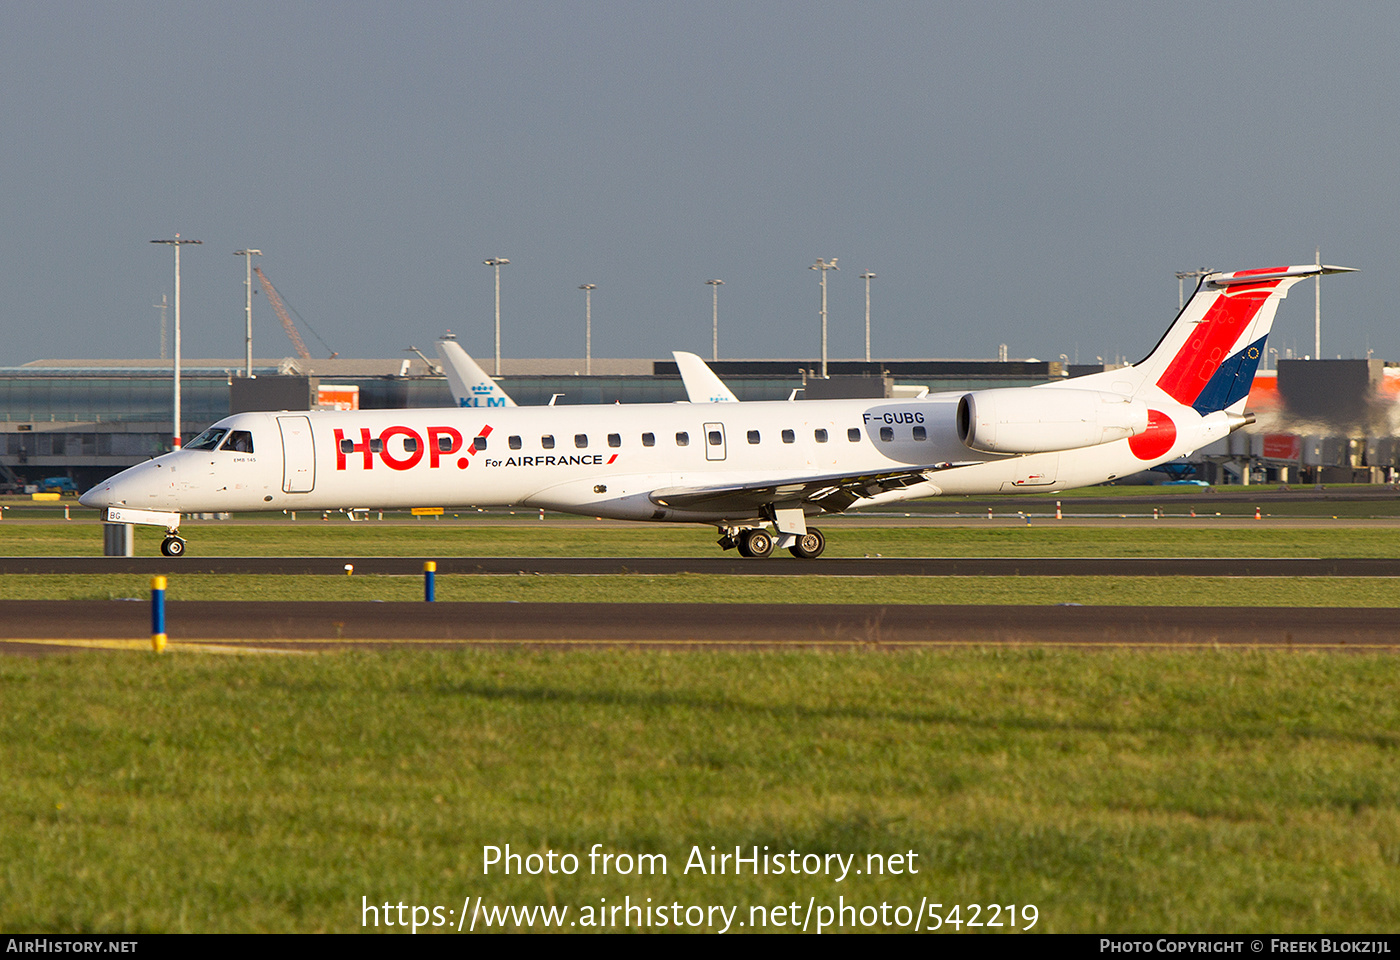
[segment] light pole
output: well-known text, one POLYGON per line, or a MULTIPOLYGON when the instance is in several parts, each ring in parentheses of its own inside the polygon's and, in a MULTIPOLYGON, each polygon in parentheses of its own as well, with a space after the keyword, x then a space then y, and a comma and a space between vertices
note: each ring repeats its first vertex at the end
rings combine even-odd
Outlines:
MULTIPOLYGON (((1314 359, 1322 360, 1320 350, 1320 285, 1321 271, 1315 276, 1315 340, 1314 359)), ((1316 250, 1316 264, 1321 267, 1320 245, 1316 250)))
POLYGON ((868 364, 871 360, 871 335, 870 312, 870 281, 878 276, 873 272, 866 270, 860 276, 865 282, 865 359, 868 364))
POLYGON ((1175 275, 1178 280, 1179 298, 1179 311, 1184 305, 1184 290, 1183 281, 1186 279, 1198 279, 1214 272, 1213 268, 1199 268, 1198 270, 1192 271, 1188 271, 1176 272, 1175 275))
POLYGON ((828 379, 828 334, 827 311, 827 279, 826 275, 828 270, 840 270, 837 266, 837 258, 832 258, 829 262, 819 258, 809 269, 820 270, 821 308, 820 312, 821 320, 821 378, 828 379))
POLYGON ((252 289, 251 282, 252 265, 251 260, 252 255, 261 255, 261 251, 254 249, 234 250, 234 255, 244 256, 247 268, 247 276, 245 281, 246 295, 245 317, 246 321, 245 346, 246 350, 246 369, 245 376, 250 379, 253 377, 251 306, 252 289))
POLYGON ((586 319, 585 332, 585 375, 591 375, 591 292, 596 288, 596 284, 580 284, 579 289, 585 292, 586 319))
POLYGON ((153 240, 152 243, 172 245, 174 249, 174 268, 175 272, 174 305, 173 396, 173 449, 179 449, 182 445, 181 399, 180 378, 181 350, 181 329, 180 314, 181 302, 180 269, 180 246, 188 244, 201 244, 203 241, 182 239, 177 232, 174 239, 166 240, 153 240))
POLYGON ((500 314, 500 266, 510 264, 510 259, 494 257, 483 261, 484 264, 494 268, 495 276, 495 376, 501 376, 501 345, 500 314))
POLYGON ((168 302, 166 294, 162 294, 162 302, 152 305, 160 311, 160 351, 159 358, 163 361, 168 358, 167 335, 167 314, 168 302))
POLYGON ((720 279, 711 279, 704 282, 712 287, 713 301, 712 354, 712 361, 717 361, 718 357, 717 348, 718 315, 717 306, 718 286, 723 285, 724 281, 720 279))

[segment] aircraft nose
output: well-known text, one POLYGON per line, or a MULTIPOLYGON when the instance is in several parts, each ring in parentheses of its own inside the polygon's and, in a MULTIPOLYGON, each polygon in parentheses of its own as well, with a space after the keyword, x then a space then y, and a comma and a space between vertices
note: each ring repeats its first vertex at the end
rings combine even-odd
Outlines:
POLYGON ((99 508, 111 506, 111 484, 104 481, 80 495, 79 503, 86 507, 99 508))

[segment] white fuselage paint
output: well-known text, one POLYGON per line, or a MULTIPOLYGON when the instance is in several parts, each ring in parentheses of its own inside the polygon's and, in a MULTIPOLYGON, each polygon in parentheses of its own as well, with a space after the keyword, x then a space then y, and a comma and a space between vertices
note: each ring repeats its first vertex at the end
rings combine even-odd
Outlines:
POLYGON ((851 475, 911 467, 929 467, 926 481, 857 501, 854 507, 939 495, 1047 492, 1106 481, 1176 458, 1227 434, 1232 428, 1223 412, 1203 417, 1187 406, 1163 404, 1178 429, 1173 446, 1148 462, 1134 455, 1127 439, 1056 453, 1001 457, 971 450, 958 441, 954 416, 962 391, 917 399, 748 402, 740 404, 656 404, 454 409, 450 408, 236 414, 215 425, 252 433, 253 453, 185 448, 131 468, 84 493, 84 504, 176 513, 477 506, 537 508, 618 519, 721 523, 758 519, 761 511, 721 512, 671 509, 651 498, 655 490, 788 481, 833 474, 851 475), (489 429, 485 450, 472 450, 473 440, 489 429), (360 449, 340 452, 335 432, 360 449), (722 431, 721 446, 708 442, 715 424, 722 431), (927 439, 915 440, 914 427, 924 427, 927 439), (375 440, 366 459, 363 438, 375 440), (677 445, 679 433, 688 435, 688 445, 677 445))

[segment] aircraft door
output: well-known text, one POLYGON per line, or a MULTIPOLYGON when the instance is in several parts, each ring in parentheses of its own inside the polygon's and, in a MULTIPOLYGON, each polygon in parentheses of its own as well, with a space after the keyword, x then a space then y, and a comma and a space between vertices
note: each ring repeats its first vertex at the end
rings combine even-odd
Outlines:
POLYGON ((726 446, 724 428, 723 423, 705 423, 704 427, 706 459, 710 461, 724 461, 726 457, 726 446))
POLYGON ((307 493, 313 491, 315 476, 315 454, 309 418, 304 416, 279 416, 277 419, 282 439, 284 468, 283 491, 287 493, 307 493))

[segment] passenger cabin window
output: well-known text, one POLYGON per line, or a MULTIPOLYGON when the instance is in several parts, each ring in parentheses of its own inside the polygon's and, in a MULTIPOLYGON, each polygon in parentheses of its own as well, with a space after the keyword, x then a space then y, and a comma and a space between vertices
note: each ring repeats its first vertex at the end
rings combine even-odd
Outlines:
POLYGON ((576 448, 583 449, 587 448, 588 444, 588 438, 586 434, 576 434, 574 440, 576 448))
POLYGON ((795 442, 795 432, 790 429, 785 429, 781 431, 781 438, 783 443, 787 444, 791 444, 795 442))
POLYGON ((227 430, 223 428, 209 428, 189 443, 185 445, 184 449, 205 450, 212 450, 217 448, 221 440, 225 437, 227 430))
POLYGON ((926 441, 927 437, 926 428, 922 426, 914 426, 912 432, 914 441, 926 441))
POLYGON ((814 440, 819 443, 824 443, 828 442, 828 433, 826 429, 820 428, 814 430, 814 440))
MULTIPOLYGON (((441 435, 437 437, 439 452, 446 453, 452 452, 453 446, 453 438, 445 435, 441 435)), ((512 438, 517 445, 513 448, 518 448, 519 437, 512 438)))
POLYGON ((551 435, 544 435, 541 439, 541 447, 546 450, 555 448, 555 438, 551 435))
POLYGON ((374 453, 381 453, 383 446, 382 438, 374 438, 370 440, 370 450, 374 453))
POLYGON ((655 438, 654 433, 647 432, 642 434, 641 440, 644 447, 653 447, 655 444, 655 438))
MULTIPOLYGON (((512 450, 519 450, 522 446, 522 441, 520 436, 508 436, 508 447, 512 450)), ((448 438, 440 438, 440 441, 446 439, 448 438)))
POLYGON ((723 435, 720 431, 708 431, 708 443, 712 446, 722 446, 724 442, 723 435))
POLYGON ((473 441, 471 446, 474 451, 479 452, 486 450, 488 445, 488 441, 486 436, 478 436, 473 441))
POLYGON ((340 442, 340 452, 348 454, 354 452, 355 442, 352 438, 343 438, 340 442))
POLYGON ((848 440, 851 442, 859 442, 861 438, 861 432, 859 428, 848 428, 848 440))
POLYGON ((418 439, 413 437, 405 437, 403 443, 404 453, 411 454, 417 452, 418 448, 418 439))
POLYGON ((759 444, 761 439, 759 430, 749 430, 747 433, 747 440, 749 444, 759 444))
POLYGON ((254 453, 252 434, 248 431, 235 430, 230 432, 228 437, 223 446, 224 450, 243 453, 254 453))
POLYGON ((880 438, 882 442, 891 442, 894 438, 894 432, 892 427, 880 427, 880 438))
POLYGON ((621 447, 622 443, 620 434, 614 433, 608 435, 608 447, 617 448, 621 447))
POLYGON ((677 446, 687 446, 689 443, 689 437, 687 432, 678 432, 676 435, 676 442, 677 446))

